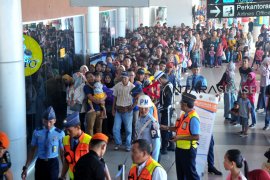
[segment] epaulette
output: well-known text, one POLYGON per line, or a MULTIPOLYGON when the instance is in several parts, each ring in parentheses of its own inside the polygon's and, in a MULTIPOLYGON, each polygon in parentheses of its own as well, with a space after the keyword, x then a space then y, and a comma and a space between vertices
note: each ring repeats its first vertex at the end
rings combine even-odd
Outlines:
POLYGON ((43 130, 43 127, 39 127, 34 130, 38 131, 43 130))
POLYGON ((57 133, 62 133, 62 130, 58 128, 55 128, 55 131, 59 132, 57 133))

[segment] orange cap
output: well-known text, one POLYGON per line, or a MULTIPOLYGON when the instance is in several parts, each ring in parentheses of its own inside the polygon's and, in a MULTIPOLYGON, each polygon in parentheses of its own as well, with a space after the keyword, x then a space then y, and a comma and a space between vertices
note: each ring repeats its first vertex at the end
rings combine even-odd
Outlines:
POLYGON ((101 133, 97 133, 92 136, 92 140, 97 140, 106 141, 104 142, 108 143, 108 136, 104 135, 106 134, 101 133))
POLYGON ((9 141, 8 137, 4 132, 0 131, 0 146, 1 146, 5 149, 7 149, 9 146, 9 141))

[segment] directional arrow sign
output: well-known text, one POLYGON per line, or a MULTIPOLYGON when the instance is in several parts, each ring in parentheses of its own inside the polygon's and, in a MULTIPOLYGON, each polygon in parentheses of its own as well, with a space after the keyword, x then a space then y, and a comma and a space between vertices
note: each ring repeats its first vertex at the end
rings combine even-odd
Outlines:
POLYGON ((210 10, 210 14, 216 14, 215 17, 217 17, 220 13, 221 12, 219 8, 216 6, 214 7, 217 8, 214 10, 210 10))
POLYGON ((222 16, 222 5, 208 5, 207 10, 207 17, 210 18, 218 18, 222 16))

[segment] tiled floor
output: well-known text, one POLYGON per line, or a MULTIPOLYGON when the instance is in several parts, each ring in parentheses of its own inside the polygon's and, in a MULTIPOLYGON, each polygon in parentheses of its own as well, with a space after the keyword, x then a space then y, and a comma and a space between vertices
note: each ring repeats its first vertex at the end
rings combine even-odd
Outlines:
MULTIPOLYGON (((249 130, 249 136, 245 138, 239 137, 236 133, 240 131, 240 127, 235 127, 227 123, 224 123, 223 112, 223 101, 221 97, 221 101, 219 104, 219 108, 217 114, 213 132, 215 141, 215 165, 217 169, 222 170, 223 176, 218 176, 210 175, 206 172, 202 179, 214 180, 218 180, 225 179, 228 172, 226 172, 223 166, 223 159, 225 152, 229 149, 236 148, 240 150, 248 162, 250 170, 260 168, 262 164, 266 159, 263 155, 265 151, 269 148, 270 142, 270 131, 263 131, 261 130, 264 124, 264 115, 261 113, 257 113, 258 122, 255 129, 249 130)), ((113 145, 111 142, 105 155, 105 159, 107 163, 112 177, 114 177, 117 173, 119 164, 123 164, 125 161, 126 169, 126 175, 132 162, 131 161, 130 153, 124 151, 124 149, 117 151, 113 151, 113 145)), ((174 162, 175 157, 173 152, 169 152, 168 154, 161 157, 161 163, 163 167, 164 167, 168 174, 168 180, 176 180, 176 172, 174 162)), ((225 65, 221 68, 203 68, 201 74, 207 78, 208 82, 208 86, 214 85, 220 80, 222 75, 225 70, 225 65)), ((240 77, 237 69, 236 78, 237 82, 239 82, 240 77)), ((33 173, 28 179, 33 179, 33 173)), ((177 96, 176 100, 179 101, 180 96, 177 96)), ((175 107, 179 110, 179 106, 175 107)))

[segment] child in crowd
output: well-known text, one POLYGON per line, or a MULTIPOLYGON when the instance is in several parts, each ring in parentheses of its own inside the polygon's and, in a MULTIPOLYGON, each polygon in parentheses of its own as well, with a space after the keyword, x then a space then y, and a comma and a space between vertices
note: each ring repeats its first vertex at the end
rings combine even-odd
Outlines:
POLYGON ((232 149, 227 151, 224 157, 224 168, 229 171, 230 171, 229 175, 227 176, 226 180, 247 180, 248 170, 248 165, 246 161, 242 156, 240 151, 237 149, 232 149), (241 169, 244 163, 244 174, 240 171, 240 167, 241 169))
POLYGON ((239 101, 239 116, 240 122, 242 126, 242 131, 239 132, 241 137, 246 137, 249 135, 247 134, 248 128, 248 121, 250 112, 252 107, 251 108, 251 104, 248 98, 247 97, 247 93, 244 88, 241 93, 241 96, 238 101, 239 101))
POLYGON ((264 162, 262 166, 262 169, 266 171, 270 174, 270 148, 269 150, 265 152, 264 156, 267 158, 267 162, 264 162))
POLYGON ((9 146, 9 141, 8 137, 4 132, 0 131, 0 178, 1 180, 4 179, 10 180, 14 178, 13 177, 11 169, 10 170, 11 164, 10 155, 8 151, 7 150, 9 146))
POLYGON ((236 101, 235 100, 233 108, 230 110, 231 116, 231 120, 232 118, 231 122, 232 126, 233 124, 234 126, 239 124, 239 103, 236 101))
POLYGON ((223 51, 223 46, 221 41, 218 45, 217 49, 216 58, 215 67, 218 68, 222 65, 222 61, 223 51))
POLYGON ((242 57, 249 57, 250 55, 248 46, 245 46, 243 50, 242 57))
POLYGON ((257 66, 256 70, 258 70, 258 69, 261 64, 264 53, 263 49, 262 51, 262 46, 261 46, 258 48, 257 49, 255 53, 255 57, 254 58, 257 66))
MULTIPOLYGON (((101 82, 102 76, 101 78, 102 74, 98 72, 96 72, 95 75, 95 82, 93 86, 94 92, 94 98, 97 100, 104 100, 102 99, 106 98, 106 93, 104 93, 103 88, 103 84, 101 82)), ((106 110, 105 103, 106 102, 102 103, 101 102, 100 106, 102 110, 101 111, 101 118, 107 118, 106 114, 106 110)), ((90 106, 90 112, 95 111, 92 103, 88 98, 88 102, 90 106)))
POLYGON ((215 59, 215 55, 216 53, 214 49, 214 45, 212 45, 211 44, 209 53, 210 59, 210 68, 213 68, 214 63, 215 59))

